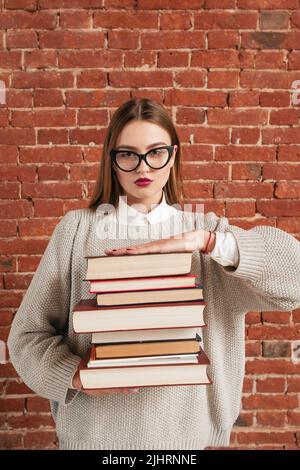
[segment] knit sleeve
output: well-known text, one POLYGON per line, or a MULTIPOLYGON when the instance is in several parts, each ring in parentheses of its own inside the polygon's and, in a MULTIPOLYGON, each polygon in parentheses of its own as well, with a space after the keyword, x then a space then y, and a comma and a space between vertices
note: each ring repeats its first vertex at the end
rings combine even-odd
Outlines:
POLYGON ((289 311, 300 307, 300 242, 291 235, 280 229, 268 226, 259 226, 246 230, 229 224, 227 217, 220 217, 218 226, 220 230, 231 232, 237 240, 239 255, 239 262, 237 267, 217 265, 230 284, 228 294, 233 302, 243 311, 289 311))
POLYGON ((79 363, 81 358, 70 351, 66 342, 70 300, 71 278, 71 262, 73 242, 79 220, 75 209, 65 214, 55 228, 37 269, 17 311, 14 318, 8 339, 8 348, 11 360, 17 372, 28 387, 41 396, 65 405, 71 402, 78 392, 69 388, 71 378, 79 363))

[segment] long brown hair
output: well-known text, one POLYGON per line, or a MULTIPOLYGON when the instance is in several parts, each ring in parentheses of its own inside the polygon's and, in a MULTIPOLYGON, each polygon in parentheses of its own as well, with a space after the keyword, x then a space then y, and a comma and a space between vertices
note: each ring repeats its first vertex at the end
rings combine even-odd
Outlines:
POLYGON ((145 98, 134 98, 125 102, 115 111, 109 124, 106 136, 104 141, 100 168, 92 196, 88 207, 95 210, 99 204, 112 204, 117 209, 119 197, 122 193, 122 188, 119 183, 115 173, 112 168, 112 162, 110 156, 110 151, 114 148, 119 134, 128 122, 136 120, 145 120, 159 125, 167 131, 171 138, 171 144, 178 146, 174 164, 171 169, 169 178, 164 188, 167 203, 171 205, 176 204, 182 204, 184 195, 180 163, 181 152, 179 139, 174 125, 171 118, 163 106, 153 100, 145 98))

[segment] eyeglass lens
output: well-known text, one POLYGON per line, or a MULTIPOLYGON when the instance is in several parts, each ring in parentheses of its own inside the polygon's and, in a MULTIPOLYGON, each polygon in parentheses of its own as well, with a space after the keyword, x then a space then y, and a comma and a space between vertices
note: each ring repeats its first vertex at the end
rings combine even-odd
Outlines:
MULTIPOLYGON (((118 151, 116 154, 116 161, 119 167, 123 169, 128 171, 132 170, 136 168, 139 162, 139 157, 134 153, 128 150, 118 151)), ((155 169, 161 168, 167 162, 169 155, 168 148, 161 148, 159 149, 154 149, 149 152, 146 156, 146 160, 149 166, 155 169)))

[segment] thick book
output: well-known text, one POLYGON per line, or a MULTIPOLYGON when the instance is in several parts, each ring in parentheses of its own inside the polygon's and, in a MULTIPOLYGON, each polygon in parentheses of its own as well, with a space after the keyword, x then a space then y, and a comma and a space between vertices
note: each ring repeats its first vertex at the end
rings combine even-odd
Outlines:
POLYGON ((207 373, 207 366, 211 363, 202 349, 194 359, 194 363, 186 362, 182 362, 170 364, 140 365, 131 365, 111 367, 100 367, 92 368, 84 367, 80 369, 80 378, 84 390, 130 387, 172 386, 181 385, 206 385, 212 383, 207 373))
POLYGON ((203 316, 203 311, 207 303, 205 300, 178 302, 170 302, 150 304, 137 304, 124 306, 116 306, 102 307, 97 305, 96 299, 81 299, 73 308, 73 328, 75 333, 92 333, 104 331, 138 330, 158 328, 200 327, 206 326, 203 316))
POLYGON ((91 343, 94 344, 106 344, 131 342, 144 341, 160 341, 184 339, 188 339, 193 338, 197 335, 201 335, 201 328, 194 328, 185 327, 181 328, 172 328, 150 329, 144 330, 114 331, 113 334, 110 332, 100 332, 92 334, 91 343))
POLYGON ((86 256, 87 262, 87 270, 85 280, 117 279, 120 278, 145 277, 184 274, 190 273, 191 269, 192 252, 172 252, 168 253, 151 253, 123 255, 86 256))
POLYGON ((199 352, 201 348, 199 342, 196 338, 185 340, 149 341, 113 344, 95 345, 91 348, 94 355, 94 359, 102 359, 125 358, 140 356, 157 356, 175 354, 194 354, 199 352))
MULTIPOLYGON (((117 292, 145 290, 150 290, 155 289, 159 290, 180 288, 190 288, 196 286, 196 276, 189 273, 184 275, 161 276, 147 277, 135 277, 126 279, 122 278, 114 279, 92 280, 90 281, 90 293, 112 292, 117 292)), ((87 281, 87 279, 83 279, 83 281, 87 281)))
POLYGON ((170 302, 171 301, 180 301, 203 300, 203 286, 198 285, 193 288, 175 289, 155 290, 157 289, 142 291, 132 291, 115 293, 100 293, 96 295, 97 304, 105 306, 108 305, 117 305, 145 303, 170 302))

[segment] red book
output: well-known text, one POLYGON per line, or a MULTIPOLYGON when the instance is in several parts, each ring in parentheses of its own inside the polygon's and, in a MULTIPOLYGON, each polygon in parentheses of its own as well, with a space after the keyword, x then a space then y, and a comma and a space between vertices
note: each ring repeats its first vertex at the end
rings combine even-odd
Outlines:
POLYGON ((193 362, 188 362, 188 355, 181 361, 175 358, 173 364, 137 365, 110 367, 102 367, 92 368, 84 367, 80 369, 80 378, 84 389, 101 389, 143 387, 164 386, 187 385, 205 385, 213 383, 207 373, 207 366, 211 363, 201 347, 201 351, 193 358, 193 362))

